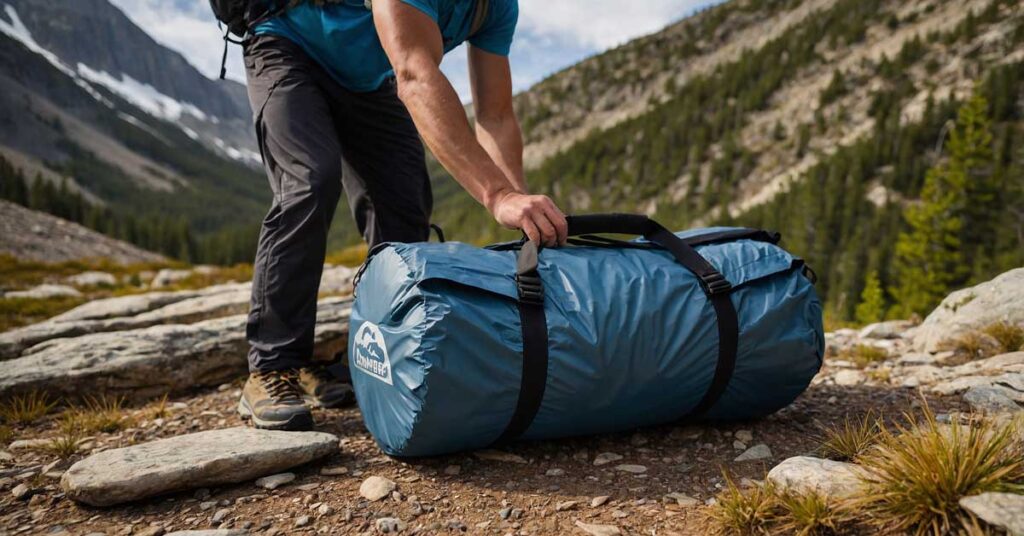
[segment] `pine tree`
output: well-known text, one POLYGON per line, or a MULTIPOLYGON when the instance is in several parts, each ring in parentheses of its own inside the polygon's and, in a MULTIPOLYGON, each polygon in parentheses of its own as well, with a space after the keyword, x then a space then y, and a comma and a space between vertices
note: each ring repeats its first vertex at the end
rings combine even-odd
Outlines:
POLYGON ((862 324, 868 324, 880 321, 885 316, 885 306, 883 292, 878 276, 877 271, 872 270, 867 275, 861 295, 861 302, 856 306, 855 316, 857 321, 862 324))
POLYGON ((903 315, 926 314, 951 290, 965 283, 971 272, 970 251, 976 250, 977 244, 965 243, 965 238, 974 239, 977 228, 996 215, 977 210, 975 203, 986 203, 989 188, 983 170, 991 167, 992 154, 991 149, 992 138, 986 113, 987 103, 982 95, 977 92, 960 110, 948 144, 950 158, 929 170, 926 176, 920 203, 907 208, 904 214, 910 229, 899 236, 896 247, 896 286, 892 291, 903 315))

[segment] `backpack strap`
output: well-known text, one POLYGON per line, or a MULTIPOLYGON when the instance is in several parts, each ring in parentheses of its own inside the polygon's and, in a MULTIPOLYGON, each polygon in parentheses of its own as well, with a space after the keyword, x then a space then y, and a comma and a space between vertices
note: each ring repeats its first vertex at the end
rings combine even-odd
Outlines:
POLYGON ((476 5, 468 37, 474 36, 482 27, 487 18, 489 7, 489 0, 476 0, 476 5))

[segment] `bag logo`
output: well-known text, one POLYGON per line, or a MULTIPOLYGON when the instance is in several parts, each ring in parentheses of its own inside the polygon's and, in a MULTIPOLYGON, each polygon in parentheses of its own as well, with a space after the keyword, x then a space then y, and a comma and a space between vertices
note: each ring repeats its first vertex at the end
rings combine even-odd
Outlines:
POLYGON ((383 335, 377 325, 370 322, 363 322, 356 334, 354 348, 355 352, 354 363, 357 368, 389 385, 392 385, 391 365, 383 335))

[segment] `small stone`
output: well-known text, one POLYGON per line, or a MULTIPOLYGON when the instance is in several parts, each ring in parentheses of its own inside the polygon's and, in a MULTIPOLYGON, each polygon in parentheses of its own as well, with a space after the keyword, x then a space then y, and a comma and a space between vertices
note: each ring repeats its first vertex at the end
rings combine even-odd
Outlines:
POLYGON ((835 373, 834 380, 835 384, 841 386, 854 386, 863 383, 865 379, 864 373, 858 370, 852 369, 845 369, 835 373))
POLYGON ((618 536, 622 534, 621 530, 616 526, 610 525, 590 524, 577 520, 574 525, 591 536, 618 536))
POLYGON ((296 519, 295 524, 296 527, 303 527, 309 525, 311 521, 311 517, 308 515, 302 515, 296 519))
POLYGON ((573 509, 578 505, 578 501, 564 501, 556 504, 556 511, 559 512, 568 510, 573 509))
POLYGON ((370 476, 360 485, 359 492, 361 496, 370 501, 378 501, 390 495, 397 487, 395 482, 383 477, 377 476, 370 476))
POLYGON ((503 520, 507 520, 511 514, 511 513, 513 509, 510 507, 506 507, 499 511, 499 517, 503 520))
POLYGON ((558 468, 554 468, 546 471, 545 475, 549 477, 559 477, 565 475, 565 470, 558 468))
POLYGON ((211 519, 213 523, 220 523, 230 514, 231 510, 226 508, 223 508, 216 511, 213 515, 211 519))
POLYGON ((334 509, 330 506, 326 504, 321 504, 317 509, 318 514, 321 516, 328 516, 334 514, 334 509))
POLYGON ((52 440, 48 439, 26 439, 24 440, 18 440, 11 442, 8 446, 9 449, 13 451, 22 450, 30 450, 39 449, 47 447, 51 444, 52 440))
POLYGON ((201 511, 205 511, 209 510, 213 508, 217 505, 217 501, 205 501, 200 503, 199 507, 201 511))
POLYGON ((977 495, 961 498, 959 502, 960 506, 977 516, 988 524, 1005 529, 1010 534, 1016 536, 1024 534, 1024 495, 996 492, 988 492, 977 495))
POLYGON ((617 519, 622 519, 628 517, 629 515, 628 513, 621 510, 613 510, 612 513, 612 517, 613 517, 617 519))
POLYGON ((676 502, 679 506, 684 507, 690 507, 698 505, 699 501, 687 495, 680 493, 670 493, 665 495, 665 499, 676 502))
POLYGON ((378 532, 385 534, 393 533, 397 533, 405 530, 406 526, 400 519, 392 517, 384 517, 377 520, 375 525, 378 532))
POLYGON ((28 498, 32 493, 31 487, 30 489, 26 484, 22 483, 14 487, 11 491, 14 498, 18 500, 22 500, 28 498))
POLYGON ((752 431, 748 430, 737 430, 734 435, 736 440, 741 441, 745 443, 749 443, 753 441, 753 435, 752 431))
POLYGON ((605 495, 603 496, 598 496, 593 498, 590 504, 591 508, 596 508, 601 506, 605 504, 610 500, 610 496, 605 495))
POLYGON ((444 474, 452 476, 460 475, 461 471, 461 466, 457 465, 448 465, 444 470, 444 474))
POLYGON ((296 489, 302 491, 312 491, 317 489, 320 487, 320 483, 314 482, 313 483, 309 483, 296 486, 296 489))
POLYGON ((617 470, 634 474, 642 474, 647 472, 647 467, 642 465, 628 464, 616 465, 615 469, 617 470))
POLYGON ((745 443, 741 441, 737 440, 736 439, 733 443, 733 447, 735 450, 739 450, 741 451, 746 449, 747 447, 745 443))
POLYGON ((748 449, 738 456, 734 461, 738 462, 759 460, 771 458, 772 454, 769 447, 763 443, 754 446, 748 449))
POLYGON ((514 454, 497 450, 481 450, 473 453, 475 457, 482 460, 491 461, 509 462, 514 463, 525 464, 529 463, 526 459, 514 454))
POLYGON ((596 466, 606 465, 606 464, 621 460, 623 459, 623 456, 615 453, 608 452, 604 452, 597 455, 594 460, 593 464, 596 466))
POLYGON ((324 476, 334 476, 343 475, 348 473, 348 467, 338 466, 340 467, 325 467, 321 469, 320 474, 324 476))
POLYGON ((256 480, 255 485, 264 489, 273 490, 281 486, 289 483, 295 480, 296 477, 294 473, 281 473, 260 478, 256 480))

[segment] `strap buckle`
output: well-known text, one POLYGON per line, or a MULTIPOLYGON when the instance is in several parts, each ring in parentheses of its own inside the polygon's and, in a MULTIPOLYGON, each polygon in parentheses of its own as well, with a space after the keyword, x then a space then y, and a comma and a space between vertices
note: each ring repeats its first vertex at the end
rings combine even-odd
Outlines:
POLYGON ((519 300, 525 303, 537 305, 542 305, 544 301, 544 289, 542 281, 539 275, 535 272, 527 274, 516 274, 516 280, 519 300))
POLYGON ((731 284, 719 271, 713 271, 700 277, 702 286, 707 294, 711 296, 727 293, 733 288, 731 284))

